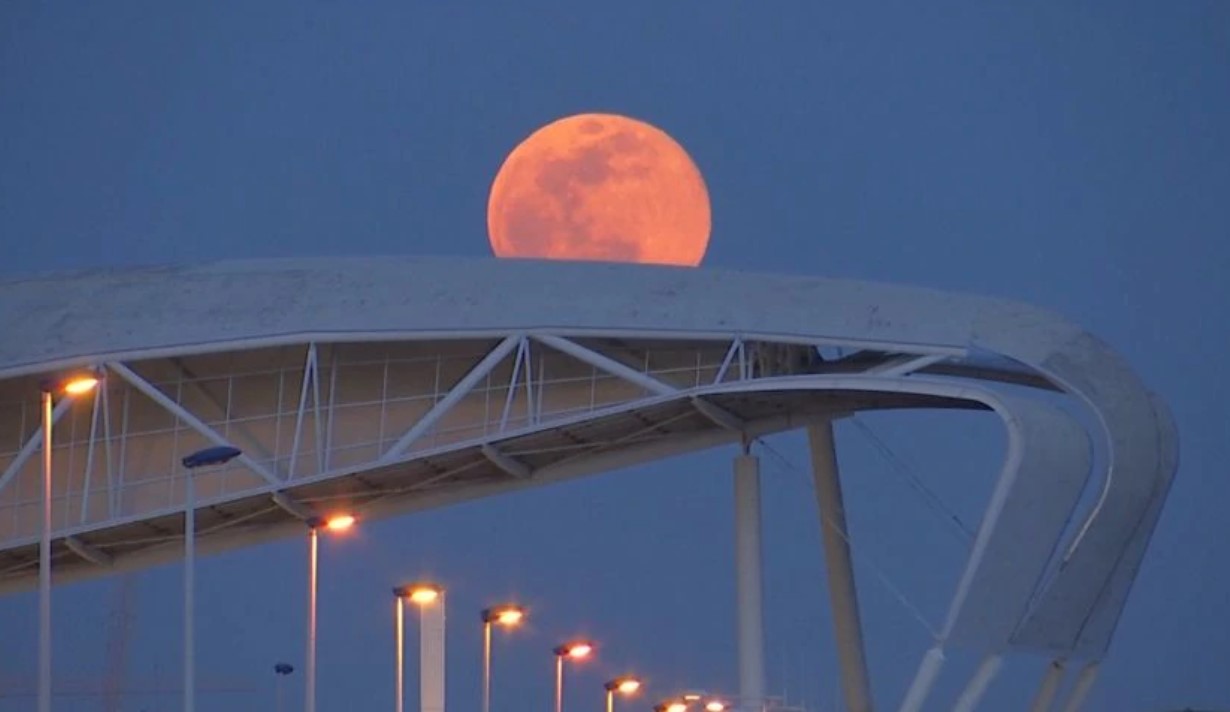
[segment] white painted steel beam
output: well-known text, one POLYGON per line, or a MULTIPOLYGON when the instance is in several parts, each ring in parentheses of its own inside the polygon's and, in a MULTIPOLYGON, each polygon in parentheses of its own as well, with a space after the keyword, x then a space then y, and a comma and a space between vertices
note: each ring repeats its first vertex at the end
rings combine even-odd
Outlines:
POLYGON ((296 501, 283 492, 274 492, 271 496, 272 501, 279 507, 290 514, 302 520, 307 521, 318 515, 315 512, 296 501))
POLYGON ((527 387, 526 397, 528 402, 530 401, 529 386, 529 373, 530 369, 529 358, 528 339, 523 336, 519 338, 512 372, 509 379, 505 401, 500 421, 499 432, 505 432, 510 415, 518 386, 522 378, 522 371, 524 367, 527 387))
MULTIPOLYGON (((108 362, 107 367, 149 398, 180 419, 191 428, 216 445, 231 446, 230 442, 224 437, 130 369, 122 363, 108 362)), ((246 454, 240 454, 236 459, 271 485, 281 486, 281 480, 271 471, 246 454)))
POLYGON ((1050 712, 1056 698, 1065 673, 1064 661, 1056 659, 1052 661, 1048 666, 1038 690, 1027 712, 1050 712))
POLYGON ((895 357, 869 368, 864 372, 870 375, 878 375, 890 377, 904 376, 936 363, 946 360, 948 356, 939 354, 915 355, 910 354, 895 357))
MULTIPOLYGON (((294 478, 301 442, 303 424, 306 414, 308 394, 314 391, 318 394, 317 370, 317 344, 313 342, 308 344, 305 356, 302 379, 290 454, 285 477, 289 480, 294 478)), ((320 400, 317 394, 316 400, 320 400)))
POLYGON ((943 667, 945 660, 943 649, 938 645, 928 650, 921 662, 918 670, 899 708, 899 712, 919 712, 926 700, 943 667))
MULTIPOLYGON (((88 521, 94 464, 101 405, 103 401, 102 393, 97 393, 92 402, 90 427, 82 489, 82 497, 80 509, 81 514, 80 519, 81 524, 88 521)), ((102 390, 106 390, 104 385, 102 390)))
POLYGON ((735 338, 731 343, 718 370, 715 375, 713 383, 719 383, 723 381, 733 361, 740 356, 743 351, 743 340, 740 338, 735 338))
POLYGON ((760 476, 758 459, 748 454, 740 454, 734 461, 735 545, 737 623, 737 650, 739 665, 739 693, 745 712, 760 712, 764 707, 766 699, 764 626, 763 604, 760 476))
POLYGON ((497 448, 489 443, 483 443, 480 448, 482 455, 499 468, 508 474, 519 479, 529 478, 532 474, 532 469, 524 463, 502 452, 497 448))
POLYGON ((723 408, 701 397, 694 396, 689 399, 693 407, 700 413, 718 425, 734 432, 743 432, 746 428, 746 422, 723 408))
POLYGON ((389 463, 401 457, 410 446, 430 429, 460 401, 508 355, 521 341, 521 335, 507 336, 453 386, 451 390, 393 444, 379 460, 383 463, 389 463))
MULTIPOLYGON (((1031 619, 1017 628, 1012 646, 1058 651, 1082 648, 1088 660, 1108 642, 1175 470, 1173 419, 1119 357, 1077 326, 1028 305, 936 291, 834 280, 618 265, 548 264, 531 261, 403 260, 332 259, 218 264, 162 270, 103 270, 56 279, 0 281, 0 302, 30 304, 33 308, 0 312, 0 331, 29 336, 0 344, 0 377, 10 378, 99 360, 146 359, 311 342, 412 341, 503 338, 511 333, 544 333, 544 340, 602 338, 729 342, 740 338, 770 343, 839 344, 894 353, 959 354, 974 350, 1010 360, 1062 390, 1087 410, 1096 426, 1090 434, 1108 465, 1090 485, 1101 489, 1096 506, 1075 513, 1081 521, 1075 541, 1056 542, 1068 558, 1037 590, 1031 619), (237 302, 280 305, 275 325, 259 309, 238 313, 227 307, 237 302), (158 303, 161 308, 133 327, 131 303, 158 303), (198 288, 182 289, 186 279, 198 288)), ((316 437, 317 471, 302 482, 315 483, 363 470, 324 471, 324 437, 316 437)), ((922 362, 916 359, 893 365, 913 375, 896 379, 888 393, 914 392, 900 384, 917 379, 922 362)), ((978 382, 952 370, 949 380, 976 393, 978 382)), ((121 427, 118 472, 124 474, 125 448, 132 433, 121 427)), ((659 385, 646 392, 667 395, 660 380, 631 368, 640 384, 648 377, 659 385)), ((704 389, 688 390, 683 395, 705 396, 704 389)), ((156 506, 134 516, 156 516, 156 506)), ((542 371, 535 385, 541 399, 542 371)), ((318 392, 319 379, 305 379, 318 392)))
POLYGON ((651 376, 565 338, 551 335, 533 335, 534 339, 554 349, 574 357, 610 374, 640 386, 655 395, 665 395, 677 392, 678 389, 651 376))
MULTIPOLYGON (((42 441, 42 427, 41 423, 30 438, 26 441, 0 477, 0 492, 4 489, 16 476, 33 455, 34 453, 39 451, 42 441)), ((71 397, 65 397, 56 404, 52 414, 52 421, 53 427, 71 407, 71 397)))
POLYGON ((1101 661, 1094 661, 1085 665, 1079 674, 1073 689, 1066 703, 1063 708, 1063 712, 1080 712, 1088 695, 1097 679, 1101 661))
POLYGON ((831 422, 808 425, 807 430, 816 496, 821 523, 822 539, 843 690, 847 709, 851 712, 872 712, 873 706, 860 613, 854 576, 844 504, 838 469, 833 431, 831 422))
POLYGON ((112 566, 113 562, 113 558, 108 554, 86 543, 77 537, 70 536, 65 539, 65 544, 73 553, 86 560, 99 566, 108 567, 112 566))
POLYGON ((961 694, 952 712, 974 712, 1002 664, 1002 657, 998 655, 990 655, 982 661, 975 674, 961 694))

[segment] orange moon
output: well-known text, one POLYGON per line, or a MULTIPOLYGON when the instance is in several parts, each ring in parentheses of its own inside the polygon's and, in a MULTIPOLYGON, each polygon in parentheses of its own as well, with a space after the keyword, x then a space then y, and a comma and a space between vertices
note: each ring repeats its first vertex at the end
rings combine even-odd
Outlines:
POLYGON ((618 115, 591 113, 565 117, 540 128, 518 145, 505 160, 493 182, 488 205, 488 235, 493 252, 499 257, 626 262, 698 266, 707 251, 711 226, 709 197, 702 176, 684 149, 666 133, 644 122, 618 115))

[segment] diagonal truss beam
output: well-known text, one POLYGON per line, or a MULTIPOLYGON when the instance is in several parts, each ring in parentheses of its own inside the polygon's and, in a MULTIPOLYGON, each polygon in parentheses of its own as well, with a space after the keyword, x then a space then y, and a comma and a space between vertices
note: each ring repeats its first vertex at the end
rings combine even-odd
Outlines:
POLYGON ((890 359, 865 370, 864 374, 891 377, 904 376, 939 362, 948 359, 947 355, 934 354, 924 355, 905 354, 890 359))
MULTIPOLYGON (((198 375, 186 365, 183 359, 178 357, 169 359, 172 366, 180 375, 182 382, 182 388, 191 390, 215 408, 220 416, 226 418, 228 411, 227 402, 219 397, 202 383, 198 375)), ((233 423, 228 431, 232 436, 231 445, 242 446, 243 452, 259 454, 261 458, 270 460, 274 459, 267 449, 265 443, 255 436, 241 423, 233 423)))
POLYGON ((89 544, 74 536, 65 538, 64 542, 68 549, 80 557, 99 566, 110 567, 114 561, 112 556, 89 544))
POLYGON ((480 449, 484 457, 506 473, 518 479, 526 479, 532 475, 532 469, 523 462, 508 455, 489 443, 484 443, 480 449))
MULTIPOLYGON (((204 437, 217 445, 228 446, 232 444, 217 432, 122 363, 110 361, 106 366, 139 391, 180 419, 191 428, 204 437)), ((273 472, 246 454, 240 454, 237 459, 272 485, 281 487, 282 483, 273 472)))
POLYGON ((714 423, 728 430, 741 433, 747 429, 746 421, 727 410, 699 396, 692 396, 689 401, 696 410, 714 423))
POLYGON ((317 514, 291 497, 284 492, 274 492, 271 497, 272 501, 279 507, 293 516, 306 521, 311 519, 317 514))
MULTIPOLYGON (((4 489, 16 476, 33 454, 40 449, 42 440, 42 424, 38 428, 25 443, 12 461, 0 477, 0 490, 4 489)), ((65 397, 56 404, 52 416, 52 423, 53 427, 71 407, 72 397, 65 397)))
POLYGON ((317 344, 313 341, 308 347, 305 358, 303 374, 290 454, 286 470, 286 479, 293 479, 295 474, 301 442, 302 432, 309 393, 314 393, 314 421, 317 425, 316 436, 317 460, 321 461, 319 451, 321 439, 319 429, 319 388, 317 362, 317 344))
POLYGON ((550 347, 587 363, 599 369, 640 386, 656 395, 667 395, 679 392, 676 388, 611 358, 564 338, 551 335, 534 335, 534 339, 550 347))
POLYGON ((380 458, 380 463, 388 463, 399 458, 419 438, 423 435, 443 417, 504 359, 511 351, 522 343, 524 337, 520 335, 510 335, 503 340, 482 359, 438 402, 417 422, 398 439, 380 458))
POLYGON ((714 378, 713 383, 720 383, 724 380, 729 369, 736 356, 739 360, 738 368, 741 375, 746 370, 743 362, 746 352, 742 337, 738 337, 732 341, 718 370, 714 378))

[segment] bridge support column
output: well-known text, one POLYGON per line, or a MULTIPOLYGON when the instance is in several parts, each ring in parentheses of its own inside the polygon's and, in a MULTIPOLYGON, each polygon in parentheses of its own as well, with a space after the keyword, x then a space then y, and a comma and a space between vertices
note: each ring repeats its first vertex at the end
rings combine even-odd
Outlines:
POLYGON ((844 695, 848 712, 872 712, 873 706, 845 516, 843 497, 840 483, 831 420, 807 427, 816 494, 818 502, 832 613, 844 695))
POLYGON ((738 635, 739 693, 742 708, 751 712, 761 712, 765 703, 765 674, 763 622, 761 516, 759 459, 745 451, 734 460, 735 527, 735 555, 738 635))
POLYGON ((991 655, 983 660, 973 677, 958 699, 954 712, 974 712, 1002 664, 1002 658, 998 655, 991 655))
POLYGON ((1029 709, 1030 712, 1049 712, 1052 708, 1065 672, 1065 666, 1062 659, 1056 659, 1050 663, 1037 693, 1029 709))
POLYGON ((1079 674, 1075 685, 1064 707, 1064 712, 1080 712, 1089 693, 1098 675, 1100 663, 1096 660, 1085 665, 1079 674))

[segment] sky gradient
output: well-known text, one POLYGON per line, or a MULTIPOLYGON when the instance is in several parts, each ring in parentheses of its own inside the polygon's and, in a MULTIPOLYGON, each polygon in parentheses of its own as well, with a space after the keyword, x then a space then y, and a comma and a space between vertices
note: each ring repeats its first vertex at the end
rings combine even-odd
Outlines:
MULTIPOLYGON (((714 212, 707 266, 895 282, 1023 300, 1061 313, 1109 342, 1174 409, 1181 437, 1181 469, 1088 710, 1117 712, 1230 707, 1226 602, 1230 555, 1226 351, 1230 272, 1230 3, 1093 2, 1043 8, 1023 4, 815 3, 545 3, 288 2, 183 4, 121 1, 58 7, 21 0, 0 6, 0 274, 233 258, 367 254, 488 256, 485 209, 491 181, 508 152, 535 129, 564 115, 590 111, 624 113, 661 127, 685 147, 705 177, 714 212)), ((478 706, 479 609, 511 595, 533 607, 530 629, 497 644, 496 710, 544 709, 551 699, 551 647, 573 633, 589 634, 602 645, 597 662, 570 679, 570 705, 598 705, 604 676, 633 669, 650 677, 650 698, 687 685, 731 690, 735 675, 730 453, 725 449, 513 496, 370 524, 322 547, 320 709, 387 709, 392 701, 390 585, 435 575, 450 588, 450 700, 456 710, 478 706)), ((876 699, 893 710, 929 641, 920 617, 938 624, 964 554, 946 522, 899 475, 912 471, 969 525, 975 526, 1001 455, 1003 436, 989 415, 865 416, 838 427, 876 699)), ((302 662, 304 546, 286 541, 202 560, 199 571, 199 680, 252 688, 248 693, 201 694, 200 711, 272 709, 274 661, 302 662)), ((769 686, 816 710, 834 710, 836 672, 816 521, 802 437, 771 438, 764 462, 769 686)), ((169 565, 137 575, 127 678, 135 688, 179 676, 179 568, 169 565)), ((107 622, 118 586, 107 580, 56 590, 56 681, 99 679, 106 670, 107 622)), ((0 678, 35 679, 34 595, 0 598, 0 678)), ((1009 710, 1033 690, 1033 676, 1011 673, 994 683, 985 707, 1009 710)), ((975 663, 957 655, 936 699, 946 699, 975 663)), ((175 709, 177 698, 146 696, 123 709, 175 709)), ((32 699, 0 699, 0 712, 31 709, 32 699)), ((56 710, 99 710, 94 700, 71 700, 56 710)), ((287 699, 299 704, 298 674, 287 699)))

